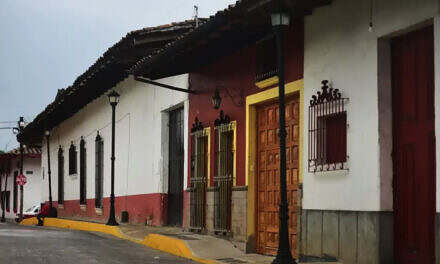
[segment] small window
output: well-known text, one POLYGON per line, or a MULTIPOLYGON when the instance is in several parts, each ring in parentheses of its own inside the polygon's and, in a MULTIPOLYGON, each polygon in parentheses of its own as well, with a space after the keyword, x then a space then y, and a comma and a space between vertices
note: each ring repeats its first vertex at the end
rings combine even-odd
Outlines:
POLYGON ((3 197, 3 201, 5 201, 5 208, 7 212, 10 212, 10 191, 3 191, 2 194, 3 197))
POLYGON ((318 92, 318 94, 313 96, 310 102, 309 113, 309 172, 315 172, 347 169, 347 112, 345 108, 348 98, 342 98, 341 94, 338 89, 333 89, 328 86, 328 81, 323 81, 322 92, 318 92))
POLYGON ((346 162, 347 158, 346 151, 346 130, 347 126, 346 121, 346 112, 342 112, 340 113, 319 117, 318 118, 319 129, 318 138, 318 147, 317 151, 320 158, 319 163, 322 164, 329 164, 342 163, 346 162))
POLYGON ((14 212, 17 212, 18 206, 18 184, 16 180, 18 176, 18 171, 14 171, 14 177, 13 194, 13 208, 14 212))
POLYGON ((64 159, 63 150, 61 146, 60 145, 58 152, 58 204, 64 204, 64 159))
POLYGON ((104 149, 104 143, 102 137, 98 134, 95 139, 95 207, 98 208, 102 208, 103 190, 103 166, 104 161, 103 157, 104 149))
POLYGON ((80 142, 80 204, 84 205, 85 203, 86 205, 86 153, 85 140, 82 138, 80 142))
POLYGON ((33 171, 27 171, 24 173, 31 175, 33 174, 33 171))
POLYGON ((256 46, 256 82, 264 80, 277 75, 277 62, 276 43, 276 38, 272 35, 258 42, 256 46))
POLYGON ((69 149, 69 175, 72 175, 77 173, 77 154, 75 145, 74 145, 72 141, 70 148, 69 149))

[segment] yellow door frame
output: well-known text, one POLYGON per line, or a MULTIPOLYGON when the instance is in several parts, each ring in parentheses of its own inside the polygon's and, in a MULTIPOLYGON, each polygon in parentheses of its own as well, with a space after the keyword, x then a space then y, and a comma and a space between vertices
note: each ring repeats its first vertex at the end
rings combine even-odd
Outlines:
MULTIPOLYGON (((248 244, 253 238, 255 242, 257 234, 255 234, 256 228, 256 176, 257 156, 256 150, 257 144, 257 116, 256 107, 260 104, 272 100, 277 99, 279 94, 277 87, 255 94, 246 97, 246 176, 246 184, 248 188, 247 197, 247 240, 248 244)), ((299 93, 300 112, 299 129, 299 180, 302 184, 303 176, 303 121, 304 91, 304 80, 303 79, 285 84, 285 94, 288 95, 299 93)))

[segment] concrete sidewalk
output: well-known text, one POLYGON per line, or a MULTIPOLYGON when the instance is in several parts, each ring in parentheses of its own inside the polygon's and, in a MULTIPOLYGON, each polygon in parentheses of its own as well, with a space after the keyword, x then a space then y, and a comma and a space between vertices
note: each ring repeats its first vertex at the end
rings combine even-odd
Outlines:
POLYGON ((120 229, 122 233, 128 236, 140 239, 151 234, 158 234, 180 240, 188 246, 194 256, 199 257, 197 258, 212 260, 218 263, 272 263, 273 257, 255 254, 246 254, 237 248, 234 244, 227 240, 207 235, 203 235, 187 232, 181 228, 173 227, 154 227, 131 225, 120 225, 120 229))
MULTIPOLYGON (((122 239, 124 239, 172 254, 202 263, 226 263, 230 264, 251 263, 260 263, 264 264, 272 262, 274 258, 267 256, 256 254, 246 254, 237 248, 234 244, 227 240, 208 235, 203 235, 187 232, 181 228, 173 227, 153 227, 141 225, 136 225, 122 224, 118 227, 110 226, 100 223, 81 220, 75 220, 55 218, 46 218, 44 222, 44 226, 73 229, 94 232, 106 233, 122 239)), ((22 225, 35 225, 37 222, 35 218, 23 220, 22 225)), ((314 262, 316 264, 320 262, 314 262)))

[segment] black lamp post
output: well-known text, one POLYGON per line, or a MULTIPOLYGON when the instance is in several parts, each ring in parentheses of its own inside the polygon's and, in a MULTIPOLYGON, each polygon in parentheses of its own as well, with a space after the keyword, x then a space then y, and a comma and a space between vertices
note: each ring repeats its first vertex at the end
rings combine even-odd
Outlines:
POLYGON ((286 185, 286 132, 285 125, 286 125, 285 118, 285 91, 284 68, 284 48, 283 46, 285 29, 290 25, 290 13, 280 10, 271 14, 271 21, 274 32, 276 36, 277 50, 278 75, 279 81, 279 127, 280 149, 280 195, 279 216, 280 220, 279 229, 279 244, 276 257, 273 262, 276 264, 291 264, 296 262, 291 253, 289 240, 288 215, 288 207, 286 185))
POLYGON ((111 152, 112 150, 111 157, 111 186, 110 207, 110 214, 109 219, 106 225, 115 226, 119 225, 116 220, 115 215, 114 198, 115 200, 114 191, 114 173, 115 151, 115 108, 119 101, 119 97, 120 95, 114 90, 108 94, 109 101, 112 108, 112 141, 111 152))
POLYGON ((48 168, 48 175, 49 193, 49 200, 50 214, 49 212, 50 217, 56 217, 57 215, 56 210, 53 206, 52 193, 51 180, 51 176, 50 157, 50 132, 51 131, 47 130, 45 132, 47 148, 47 152, 48 168))
MULTIPOLYGON (((23 185, 20 185, 20 210, 19 221, 20 223, 23 219, 23 201, 24 197, 23 190, 24 192, 23 185)), ((19 140, 20 146, 20 175, 23 175, 23 160, 24 146, 22 141, 21 139, 19 140)), ((22 117, 21 116, 18 122, 18 126, 19 134, 21 134, 23 130, 25 125, 24 118, 22 117)))

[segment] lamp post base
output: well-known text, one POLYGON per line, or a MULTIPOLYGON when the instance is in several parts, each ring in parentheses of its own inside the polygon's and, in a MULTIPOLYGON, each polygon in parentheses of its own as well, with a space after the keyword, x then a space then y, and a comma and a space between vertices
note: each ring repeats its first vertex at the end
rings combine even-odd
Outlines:
POLYGON ((119 225, 116 220, 117 219, 112 218, 114 219, 110 218, 107 223, 106 225, 113 226, 118 226, 119 225))
POLYGON ((286 255, 286 256, 277 255, 277 257, 273 260, 272 264, 297 264, 296 260, 290 256, 286 255))
POLYGON ((57 218, 57 209, 54 207, 52 207, 49 212, 49 217, 52 218, 57 218))

